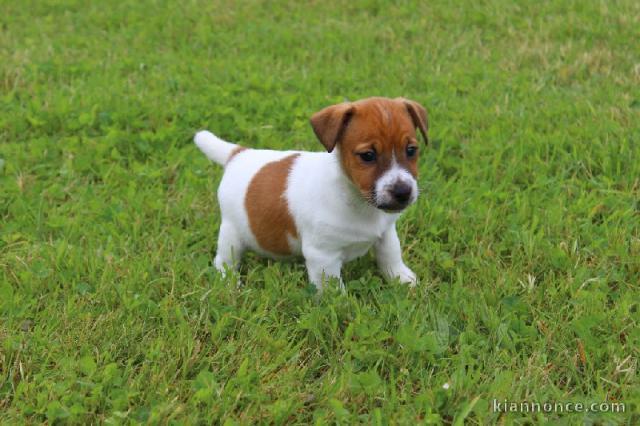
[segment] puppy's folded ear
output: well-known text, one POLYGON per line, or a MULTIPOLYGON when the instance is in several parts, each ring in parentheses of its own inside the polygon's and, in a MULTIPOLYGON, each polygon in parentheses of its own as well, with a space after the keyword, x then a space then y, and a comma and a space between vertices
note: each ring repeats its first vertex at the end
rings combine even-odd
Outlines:
POLYGON ((311 124, 316 135, 328 152, 332 152, 338 142, 342 137, 355 111, 354 105, 347 102, 327 107, 316 113, 310 119, 311 124))
POLYGON ((426 143, 428 144, 428 127, 427 112, 425 108, 417 102, 403 98, 397 98, 396 100, 403 102, 409 113, 411 117, 415 127, 420 131, 426 143))

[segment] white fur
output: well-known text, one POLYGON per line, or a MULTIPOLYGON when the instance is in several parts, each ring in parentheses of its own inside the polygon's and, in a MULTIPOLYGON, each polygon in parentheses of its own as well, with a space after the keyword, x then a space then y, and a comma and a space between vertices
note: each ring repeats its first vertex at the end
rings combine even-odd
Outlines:
MULTIPOLYGON (((415 286, 416 276, 402 261, 400 244, 394 225, 400 213, 387 213, 367 203, 344 174, 341 168, 337 149, 333 153, 317 152, 254 150, 239 151, 227 165, 218 190, 218 198, 222 218, 214 266, 223 273, 227 267, 236 268, 243 252, 248 249, 273 257, 278 257, 261 249, 252 233, 244 204, 246 191, 253 176, 266 164, 294 154, 299 154, 292 165, 285 194, 291 215, 298 231, 298 238, 289 238, 292 254, 304 256, 310 280, 321 292, 323 281, 330 277, 340 278, 342 264, 365 254, 371 247, 375 246, 377 262, 383 275, 388 278, 398 278, 402 282, 415 286)), ((198 132, 194 140, 208 157, 221 164, 225 163, 236 146, 220 139, 208 132, 198 132)), ((391 170, 392 175, 386 179, 404 175, 396 170, 391 170)))
POLYGON ((223 166, 228 160, 232 152, 237 146, 237 145, 227 142, 219 138, 207 130, 196 133, 194 138, 194 142, 209 159, 223 166))

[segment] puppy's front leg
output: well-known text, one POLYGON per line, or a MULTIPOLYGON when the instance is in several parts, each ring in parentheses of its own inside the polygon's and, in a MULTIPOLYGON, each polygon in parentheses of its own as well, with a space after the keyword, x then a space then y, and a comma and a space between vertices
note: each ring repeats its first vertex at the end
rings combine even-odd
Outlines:
POLYGON ((412 287, 416 285, 417 280, 414 272, 403 263, 400 243, 394 223, 382 236, 375 244, 376 257, 379 269, 385 278, 389 279, 398 278, 400 282, 408 284, 412 287))
POLYGON ((323 279, 326 283, 331 277, 338 278, 340 289, 344 292, 344 285, 340 276, 341 272, 342 262, 341 258, 332 253, 328 253, 315 247, 303 246, 303 252, 310 282, 315 285, 319 293, 323 291, 323 279))

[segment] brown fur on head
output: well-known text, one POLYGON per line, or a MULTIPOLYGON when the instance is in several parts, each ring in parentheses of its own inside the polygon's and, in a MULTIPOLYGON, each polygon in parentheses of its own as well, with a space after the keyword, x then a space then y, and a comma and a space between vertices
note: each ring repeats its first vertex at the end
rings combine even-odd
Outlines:
POLYGON ((394 163, 405 169, 416 179, 417 173, 418 142, 416 135, 416 128, 420 130, 427 143, 427 114, 425 108, 416 102, 402 98, 393 99, 374 97, 354 102, 347 102, 327 107, 312 116, 311 123, 315 133, 328 152, 338 147, 343 169, 349 178, 367 200, 372 201, 375 195, 376 182, 394 163))

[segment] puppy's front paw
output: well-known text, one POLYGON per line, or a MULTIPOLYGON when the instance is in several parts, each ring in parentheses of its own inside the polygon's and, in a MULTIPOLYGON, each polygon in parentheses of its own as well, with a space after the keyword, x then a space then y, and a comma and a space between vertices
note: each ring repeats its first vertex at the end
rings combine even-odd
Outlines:
POLYGON ((401 283, 407 284, 411 287, 414 287, 417 283, 417 279, 416 275, 411 269, 406 266, 403 266, 402 270, 399 272, 398 277, 401 283))
POLYGON ((402 284, 407 284, 411 287, 414 287, 417 283, 417 278, 415 273, 409 268, 403 264, 392 268, 387 269, 387 274, 388 279, 398 279, 402 284))

